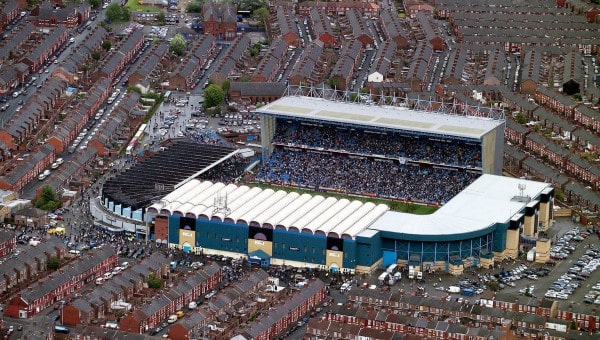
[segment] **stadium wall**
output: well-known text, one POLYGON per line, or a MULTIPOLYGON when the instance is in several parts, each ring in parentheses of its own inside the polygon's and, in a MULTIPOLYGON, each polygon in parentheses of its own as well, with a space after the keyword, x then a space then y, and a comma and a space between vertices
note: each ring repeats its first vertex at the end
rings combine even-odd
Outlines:
POLYGON ((261 127, 262 154, 263 160, 267 160, 270 156, 272 151, 272 147, 271 142, 275 134, 276 128, 276 117, 268 115, 260 115, 261 127))
POLYGON ((505 124, 502 124, 484 135, 481 142, 482 144, 482 158, 483 172, 487 174, 502 175, 503 156, 504 134, 505 124))

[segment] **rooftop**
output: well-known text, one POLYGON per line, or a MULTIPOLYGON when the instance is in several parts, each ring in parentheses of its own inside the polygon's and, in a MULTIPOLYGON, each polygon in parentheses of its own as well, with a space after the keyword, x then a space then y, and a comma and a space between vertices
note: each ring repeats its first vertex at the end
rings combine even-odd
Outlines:
POLYGON ((511 199, 520 195, 518 185, 525 185, 523 196, 528 196, 534 199, 545 189, 552 185, 546 183, 514 178, 484 174, 434 213, 429 215, 416 215, 389 211, 385 213, 368 228, 372 229, 400 234, 410 239, 420 240, 435 236, 456 240, 474 236, 480 233, 488 232, 495 224, 508 222, 513 216, 525 208, 527 203, 511 199))
POLYGON ((256 110, 263 114, 334 122, 369 126, 404 131, 410 131, 475 139, 479 139, 503 123, 501 120, 495 120, 490 118, 461 116, 417 110, 404 107, 380 106, 368 106, 349 102, 329 100, 325 99, 305 96, 286 96, 256 110))

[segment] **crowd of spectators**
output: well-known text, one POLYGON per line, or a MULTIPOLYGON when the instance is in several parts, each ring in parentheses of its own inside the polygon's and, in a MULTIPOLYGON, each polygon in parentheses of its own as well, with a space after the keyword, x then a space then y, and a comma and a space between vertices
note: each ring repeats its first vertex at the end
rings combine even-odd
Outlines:
POLYGON ((466 171, 442 169, 430 167, 426 168, 409 164, 401 164, 397 161, 382 159, 371 159, 363 157, 348 157, 336 156, 322 152, 298 151, 281 148, 274 151, 271 157, 261 169, 257 175, 259 181, 304 187, 320 190, 331 190, 349 193, 396 199, 406 199, 412 201, 436 204, 442 204, 448 201, 481 175, 466 171))
POLYGON ((278 143, 300 145, 316 148, 324 148, 368 155, 375 154, 397 159, 401 157, 409 160, 420 161, 426 161, 431 163, 465 167, 482 168, 481 145, 462 143, 458 141, 447 142, 428 140, 424 138, 418 139, 404 136, 398 133, 390 132, 383 134, 370 133, 360 129, 345 129, 325 124, 321 126, 300 124, 296 122, 288 122, 284 120, 278 120, 276 131, 273 142, 278 143))
POLYGON ((224 161, 218 165, 210 169, 204 173, 200 175, 200 178, 204 180, 209 180, 213 182, 233 183, 237 180, 243 176, 245 168, 248 166, 248 162, 245 158, 238 154, 224 161))

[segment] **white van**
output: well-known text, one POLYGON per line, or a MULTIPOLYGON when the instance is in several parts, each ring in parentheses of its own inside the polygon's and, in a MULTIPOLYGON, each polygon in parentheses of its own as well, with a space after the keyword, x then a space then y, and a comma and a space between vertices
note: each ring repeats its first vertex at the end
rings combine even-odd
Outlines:
POLYGON ((104 280, 103 278, 98 278, 95 280, 95 284, 98 285, 102 285, 104 280))
POLYGON ((45 176, 49 176, 51 173, 51 171, 47 169, 46 170, 45 169, 43 173, 45 176))
POLYGON ((167 321, 170 325, 171 324, 176 322, 178 318, 177 315, 174 314, 169 316, 167 321))
POLYGON ((68 252, 71 254, 79 256, 81 253, 81 251, 73 249, 72 249, 68 252))

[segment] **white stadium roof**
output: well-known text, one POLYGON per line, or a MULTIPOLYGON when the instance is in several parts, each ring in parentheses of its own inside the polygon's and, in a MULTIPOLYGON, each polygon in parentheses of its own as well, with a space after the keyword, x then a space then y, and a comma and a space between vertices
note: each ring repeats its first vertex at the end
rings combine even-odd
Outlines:
POLYGON ((505 122, 491 118, 454 115, 423 111, 403 107, 381 106, 370 106, 347 102, 333 101, 319 98, 304 96, 285 96, 258 109, 257 112, 274 115, 351 124, 427 133, 477 139, 481 139, 486 134, 505 122))
POLYGON ((366 203, 317 195, 301 194, 279 190, 252 188, 231 184, 215 183, 194 179, 177 189, 149 207, 147 212, 152 213, 171 214, 210 220, 228 221, 232 223, 270 228, 282 228, 286 230, 342 238, 353 238, 364 230, 386 212, 389 208, 385 204, 376 205, 372 203, 366 203), (217 209, 216 202, 226 197, 228 213, 224 214, 224 209, 217 209))
POLYGON ((418 215, 389 211, 384 214, 376 221, 370 225, 368 229, 398 233, 406 235, 433 236, 444 236, 476 233, 492 226, 496 223, 506 223, 533 201, 513 200, 513 198, 520 195, 519 188, 520 183, 525 186, 522 196, 528 196, 532 199, 536 198, 551 185, 546 183, 515 178, 484 174, 435 212, 429 215, 418 215))

